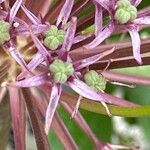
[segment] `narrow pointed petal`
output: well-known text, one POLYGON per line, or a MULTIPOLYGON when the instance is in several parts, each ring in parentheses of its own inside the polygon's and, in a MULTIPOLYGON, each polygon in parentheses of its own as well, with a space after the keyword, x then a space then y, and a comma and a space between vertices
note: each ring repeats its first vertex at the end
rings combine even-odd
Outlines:
POLYGON ((56 113, 53 120, 52 127, 55 133, 63 145, 66 150, 68 149, 73 150, 78 150, 78 147, 73 138, 66 127, 64 123, 60 117, 58 113, 56 113))
POLYGON ((138 18, 133 21, 135 24, 142 25, 150 25, 150 16, 144 16, 139 18, 138 18))
POLYGON ((47 29, 51 26, 44 24, 33 24, 31 27, 32 32, 33 34, 37 34, 41 33, 41 34, 47 30, 49 30, 47 29))
POLYGON ((107 26, 107 27, 103 29, 104 30, 100 32, 92 42, 85 46, 85 48, 90 49, 94 48, 100 44, 113 33, 114 29, 114 26, 112 22, 111 24, 107 26))
POLYGON ((94 3, 95 7, 95 35, 97 36, 102 30, 102 22, 103 24, 102 16, 103 18, 102 13, 103 11, 101 6, 96 2, 94 3))
POLYGON ((93 0, 96 2, 101 6, 106 9, 106 10, 110 12, 110 3, 112 3, 108 0, 93 0))
POLYGON ((16 61, 19 65, 29 73, 32 74, 28 68, 27 65, 22 56, 15 46, 14 46, 11 42, 9 46, 6 46, 6 47, 11 55, 16 61))
POLYGON ((61 89, 62 91, 61 86, 62 85, 55 85, 52 87, 51 94, 49 104, 47 108, 46 114, 45 125, 45 131, 47 135, 48 133, 48 132, 50 128, 54 114, 56 110, 59 100, 61 93, 61 89))
POLYGON ((10 24, 11 23, 13 22, 16 15, 22 3, 22 0, 16 0, 16 1, 10 11, 9 20, 10 24))
POLYGON ((48 56, 50 59, 51 57, 51 56, 49 52, 47 50, 42 43, 36 36, 31 33, 31 38, 32 36, 33 41, 37 48, 40 54, 41 53, 46 60, 48 56))
MULTIPOLYGON (((32 59, 28 64, 27 67, 31 70, 35 69, 35 68, 41 64, 44 60, 44 58, 42 54, 38 53, 36 55, 35 53, 35 57, 34 55, 32 59)), ((24 71, 22 72, 18 75, 17 80, 19 80, 25 77, 28 73, 27 71, 24 71)))
POLYGON ((35 85, 35 87, 46 83, 50 81, 50 76, 49 78, 48 73, 41 73, 43 74, 36 75, 32 77, 19 81, 13 82, 15 83, 12 83, 8 84, 11 86, 18 87, 34 87, 35 85))
POLYGON ((86 39, 90 37, 92 35, 90 34, 86 35, 79 35, 74 38, 73 44, 75 44, 81 42, 86 39))
POLYGON ((60 12, 59 16, 58 16, 56 25, 58 26, 62 21, 62 25, 65 25, 66 24, 68 20, 73 7, 74 1, 75 0, 66 0, 66 1, 60 12))
POLYGON ((97 93, 91 88, 86 84, 84 82, 74 78, 72 81, 68 81, 68 85, 76 92, 83 97, 93 100, 98 101, 105 101, 103 97, 97 93))
POLYGON ((131 0, 131 2, 133 5, 137 7, 142 1, 143 0, 131 0))
POLYGON ((31 21, 33 24, 41 24, 41 20, 39 19, 31 12, 23 5, 21 7, 24 12, 31 21))
POLYGON ((140 48, 141 42, 139 34, 136 28, 134 27, 132 28, 128 28, 128 31, 131 37, 133 49, 133 55, 136 61, 140 64, 142 64, 142 61, 140 53, 140 48))
POLYGON ((71 20, 70 25, 65 36, 65 37, 62 47, 63 50, 68 51, 70 50, 73 43, 76 30, 77 24, 77 18, 76 17, 72 17, 71 20))
POLYGON ((25 108, 21 93, 20 93, 19 89, 13 87, 9 87, 10 98, 10 102, 12 122, 13 131, 14 135, 15 147, 16 150, 23 150, 27 149, 25 147, 25 108))
POLYGON ((82 60, 80 60, 74 63, 76 64, 73 65, 77 66, 76 65, 78 66, 74 69, 79 70, 92 64, 93 64, 104 57, 114 52, 115 49, 113 48, 109 50, 107 50, 101 53, 90 57, 82 60))

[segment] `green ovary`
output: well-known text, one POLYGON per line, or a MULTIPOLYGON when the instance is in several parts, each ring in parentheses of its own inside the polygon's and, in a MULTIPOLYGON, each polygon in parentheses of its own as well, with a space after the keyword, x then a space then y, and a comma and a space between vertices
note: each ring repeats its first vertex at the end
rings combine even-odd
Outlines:
POLYGON ((63 62, 62 60, 56 59, 49 67, 49 69, 52 73, 54 77, 54 82, 63 84, 64 83, 66 82, 70 75, 71 76, 73 74, 74 70, 72 64, 68 62, 63 62))
POLYGON ((10 24, 9 23, 4 21, 5 20, 0 20, 0 45, 4 44, 5 42, 10 40, 10 36, 9 32, 10 28, 10 24))
POLYGON ((64 40, 65 32, 62 30, 58 30, 58 28, 56 26, 52 25, 49 30, 45 32, 45 34, 44 45, 48 47, 48 48, 52 50, 56 50, 63 42, 64 40))
POLYGON ((132 20, 136 19, 137 15, 137 8, 135 6, 131 5, 130 1, 126 0, 119 0, 116 5, 117 5, 117 9, 116 10, 114 18, 115 16, 115 18, 119 23, 124 24, 128 22, 128 21, 132 21, 132 20))
POLYGON ((106 82, 105 78, 101 75, 99 75, 96 71, 92 70, 90 71, 89 71, 84 75, 84 79, 87 85, 89 85, 92 89, 96 91, 96 92, 105 90, 106 86, 106 82))

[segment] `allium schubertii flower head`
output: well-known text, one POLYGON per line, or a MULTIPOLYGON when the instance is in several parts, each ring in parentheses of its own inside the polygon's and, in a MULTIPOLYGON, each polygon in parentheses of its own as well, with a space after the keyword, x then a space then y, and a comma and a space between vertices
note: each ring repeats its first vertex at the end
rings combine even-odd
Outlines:
MULTIPOLYGON (((113 114, 108 106, 109 104, 122 107, 136 107, 136 104, 106 93, 105 90, 107 82, 113 82, 124 83, 121 85, 132 84, 150 84, 149 79, 145 79, 138 77, 133 78, 129 75, 125 75, 114 73, 107 70, 113 68, 123 68, 129 66, 136 66, 142 63, 142 57, 140 53, 140 45, 148 44, 149 40, 141 43, 140 37, 138 32, 139 28, 150 24, 150 14, 144 10, 138 13, 137 8, 141 1, 137 0, 90 0, 84 1, 64 0, 53 2, 46 0, 35 1, 26 0, 25 2, 21 0, 11 1, 7 1, 1 0, 0 21, 0 42, 1 48, 0 53, 1 65, 0 79, 1 87, 0 92, 4 91, 5 93, 9 92, 9 97, 11 111, 12 125, 16 150, 25 150, 25 116, 27 110, 31 122, 37 145, 37 149, 47 150, 51 148, 47 138, 50 128, 54 130, 65 149, 78 149, 77 145, 67 129, 59 115, 56 111, 57 106, 60 104, 68 111, 75 121, 88 136, 93 143, 96 149, 105 150, 110 150, 116 148, 120 148, 133 149, 130 147, 115 145, 105 144, 98 139, 92 131, 78 110, 82 101, 87 101, 91 103, 96 103, 102 107, 103 111, 106 115, 112 116, 113 114), (101 43, 116 32, 129 32, 132 41, 133 57, 132 55, 130 42, 112 45, 106 42, 106 44, 101 43), (93 8, 92 13, 85 13, 81 16, 82 10, 91 5, 93 8), (88 27, 94 24, 94 30, 86 32, 88 27), (59 136, 58 129, 62 128, 62 132, 59 136), (131 59, 131 63, 125 64, 128 59, 131 59), (76 95, 68 93, 71 89, 76 95), (70 98, 76 103, 71 104, 70 98), (66 86, 70 89, 66 91, 66 86), (45 123, 42 122, 44 117, 45 123), (105 18, 109 19, 105 22, 105 18), (66 136, 61 136, 62 133, 66 136)), ((143 63, 150 63, 145 61, 145 57, 143 57, 143 63)))

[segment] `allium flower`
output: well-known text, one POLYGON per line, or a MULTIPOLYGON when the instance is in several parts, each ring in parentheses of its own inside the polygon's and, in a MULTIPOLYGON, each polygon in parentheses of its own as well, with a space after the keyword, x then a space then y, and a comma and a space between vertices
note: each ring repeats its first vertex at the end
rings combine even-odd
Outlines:
POLYGON ((142 1, 136 0, 137 1, 131 0, 132 1, 126 0, 121 0, 117 1, 117 0, 112 1, 94 0, 94 4, 96 5, 97 10, 95 15, 96 37, 93 41, 86 46, 86 48, 93 48, 97 46, 107 38, 115 31, 120 30, 118 31, 124 30, 128 31, 131 37, 132 41, 133 51, 133 55, 139 64, 143 63, 142 62, 140 54, 140 47, 141 43, 140 38, 138 33, 138 29, 140 26, 141 25, 149 25, 150 23, 150 16, 145 15, 141 16, 137 12, 137 8, 136 8, 140 3, 142 1), (107 10, 109 13, 111 17, 110 23, 105 27, 104 27, 102 32, 98 32, 99 25, 99 21, 100 19, 102 23, 102 12, 104 11, 103 8, 107 10))
MULTIPOLYGON (((69 112, 80 127, 88 136, 94 144, 96 149, 106 150, 110 150, 114 148, 123 148, 132 149, 132 147, 107 144, 100 141, 91 130, 86 122, 78 110, 83 100, 91 104, 95 103, 99 106, 102 106, 103 113, 110 116, 113 115, 110 108, 109 104, 123 108, 137 107, 137 105, 126 100, 110 95, 105 92, 106 84, 108 82, 116 81, 123 85, 128 84, 150 84, 150 78, 136 77, 114 73, 106 70, 112 67, 113 63, 120 61, 119 64, 114 65, 114 69, 118 67, 123 68, 131 65, 136 67, 137 63, 133 63, 125 64, 125 62, 131 54, 129 50, 130 46, 129 42, 111 45, 111 43, 101 47, 97 46, 112 34, 116 29, 120 32, 127 31, 130 33, 132 39, 133 51, 135 59, 141 64, 140 47, 140 40, 137 27, 142 24, 150 24, 150 18, 144 14, 142 17, 137 12, 136 6, 139 4, 139 1, 131 1, 126 0, 112 1, 100 1, 96 0, 90 1, 82 1, 67 0, 57 1, 53 6, 49 0, 32 1, 28 0, 24 2, 22 0, 10 1, 10 7, 6 1, 0 1, 4 10, 0 10, 0 14, 1 18, 0 23, 0 43, 2 48, 0 57, 1 61, 0 65, 2 70, 0 73, 1 93, 2 89, 8 89, 4 92, 9 92, 12 122, 16 150, 25 150, 25 125, 26 107, 28 112, 34 134, 36 139, 37 149, 42 150, 50 150, 47 135, 51 126, 57 135, 65 149, 78 149, 78 147, 56 110, 59 103, 69 112), (81 11, 84 7, 95 4, 95 37, 94 41, 92 33, 83 34, 87 27, 91 25, 90 19, 94 20, 94 15, 85 14, 86 19, 79 16, 81 11), (111 16, 110 23, 105 27, 103 27, 103 17, 111 16), (79 97, 69 94, 70 89, 79 95, 79 97), (71 99, 75 102, 72 105, 71 99), (122 49, 126 50, 122 54, 122 49), (45 126, 43 123, 43 118, 45 121, 45 126)), ((147 49, 143 46, 147 46, 150 43, 149 40, 142 42, 143 51, 147 53, 147 49)), ((143 57, 143 62, 149 64, 147 61, 147 57, 143 57)))

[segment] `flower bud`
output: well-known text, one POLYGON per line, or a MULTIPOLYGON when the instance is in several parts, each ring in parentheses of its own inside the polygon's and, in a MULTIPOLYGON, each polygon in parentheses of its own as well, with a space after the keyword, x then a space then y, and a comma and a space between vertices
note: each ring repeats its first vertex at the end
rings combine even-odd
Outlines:
POLYGON ((116 6, 120 8, 125 8, 129 6, 130 5, 131 5, 130 1, 128 0, 119 0, 118 2, 117 0, 116 6))
POLYGON ((52 25, 49 30, 44 33, 46 37, 45 37, 44 41, 44 45, 48 47, 49 49, 54 50, 58 48, 63 42, 64 40, 65 32, 62 30, 58 30, 58 28, 56 26, 52 25))
POLYGON ((54 82, 57 83, 61 83, 62 84, 66 82, 68 78, 67 75, 66 75, 63 73, 59 72, 55 74, 54 77, 54 82))
POLYGON ((54 81, 57 83, 65 83, 67 81, 68 77, 72 75, 74 71, 73 65, 72 64, 68 62, 64 62, 61 60, 58 59, 54 61, 49 67, 50 71, 53 73, 54 77, 54 81))
POLYGON ((6 41, 10 40, 10 36, 9 32, 10 28, 10 24, 9 23, 4 21, 5 20, 0 20, 0 44, 4 44, 6 41))
POLYGON ((88 85, 97 92, 100 91, 101 91, 105 90, 106 86, 106 82, 105 78, 101 75, 99 75, 96 71, 92 70, 90 71, 89 71, 84 75, 84 79, 87 85, 88 85))
POLYGON ((115 18, 119 23, 123 24, 127 23, 130 19, 130 13, 126 11, 123 9, 118 9, 115 14, 115 18))

